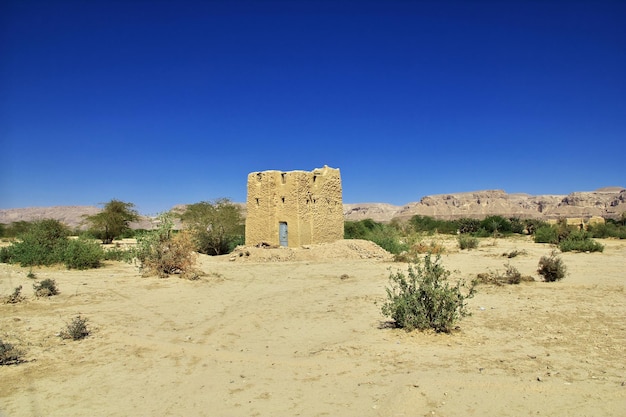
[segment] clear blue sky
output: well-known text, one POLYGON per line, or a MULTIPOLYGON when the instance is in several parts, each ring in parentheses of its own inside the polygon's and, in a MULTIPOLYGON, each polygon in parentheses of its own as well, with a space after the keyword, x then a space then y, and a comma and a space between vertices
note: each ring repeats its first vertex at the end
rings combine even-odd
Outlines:
POLYGON ((308 170, 325 165, 341 169, 345 203, 382 202, 401 205, 431 194, 493 189, 534 194, 562 194, 614 185, 626 186, 626 1, 273 1, 1 0, 0 11, 0 208, 61 205, 95 205, 115 198, 134 203, 142 214, 155 214, 176 205, 225 198, 244 203, 248 172, 267 170, 308 170))

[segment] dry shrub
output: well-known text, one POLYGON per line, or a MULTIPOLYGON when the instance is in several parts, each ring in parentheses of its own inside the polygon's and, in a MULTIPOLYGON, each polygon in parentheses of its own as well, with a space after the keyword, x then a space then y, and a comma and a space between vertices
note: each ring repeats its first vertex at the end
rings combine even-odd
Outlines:
POLYGON ((12 345, 13 344, 3 342, 0 338, 0 365, 7 365, 18 364, 22 362, 22 358, 23 352, 12 345))
POLYGON ((507 284, 518 284, 522 282, 531 282, 535 280, 530 276, 524 276, 513 266, 509 264, 505 264, 506 270, 503 274, 498 271, 483 273, 478 273, 476 281, 477 284, 484 284, 497 285, 499 286, 507 284))
POLYGON ((420 241, 413 245, 410 249, 412 253, 419 254, 426 254, 428 253, 438 255, 436 254, 441 254, 445 252, 445 248, 440 242, 430 241, 428 244, 420 241))
POLYGON ((43 281, 33 284, 33 289, 35 293, 36 297, 48 297, 60 294, 58 288, 56 285, 56 281, 52 279, 44 279, 43 281))
POLYGON ((187 230, 182 231, 178 233, 173 233, 173 222, 168 214, 160 216, 160 225, 157 230, 150 232, 138 239, 137 257, 141 265, 140 266, 144 273, 148 275, 155 274, 161 277, 166 277, 172 274, 178 274, 183 277, 191 279, 197 278, 199 274, 192 268, 195 264, 197 256, 195 252, 195 244, 191 232, 187 230))
POLYGON ((394 256, 394 260, 397 262, 414 262, 418 259, 420 259, 420 255, 428 254, 439 255, 443 254, 446 251, 445 246, 439 242, 431 241, 427 243, 423 241, 419 241, 411 245, 408 251, 404 251, 394 256))
POLYGON ((562 279, 566 276, 567 269, 561 258, 557 255, 555 251, 552 251, 550 257, 542 256, 540 259, 537 272, 543 277, 546 282, 553 282, 558 281, 562 279))
POLYGON ((64 339, 80 340, 88 336, 90 332, 87 327, 88 319, 77 315, 59 334, 59 336, 64 339))
POLYGON ((25 300, 24 295, 23 297, 21 293, 22 287, 21 285, 14 289, 14 292, 10 295, 6 297, 5 296, 4 303, 9 304, 16 304, 21 302, 25 300))

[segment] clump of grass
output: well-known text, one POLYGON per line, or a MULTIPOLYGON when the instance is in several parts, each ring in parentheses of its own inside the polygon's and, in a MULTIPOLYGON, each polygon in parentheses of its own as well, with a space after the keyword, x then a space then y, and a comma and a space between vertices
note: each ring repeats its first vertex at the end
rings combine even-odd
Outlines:
POLYGON ((5 298, 4 302, 8 304, 16 304, 21 302, 25 299, 21 294, 22 287, 21 285, 15 288, 13 293, 5 298))
POLYGON ((59 333, 60 337, 64 339, 80 340, 88 336, 90 332, 87 326, 88 319, 78 315, 59 333))
POLYGON ((27 278, 32 279, 36 279, 36 274, 32 271, 32 267, 27 274, 27 278))
POLYGON ((478 239, 472 236, 470 236, 466 234, 460 234, 458 237, 458 243, 459 247, 461 250, 468 249, 468 250, 477 248, 479 243, 478 239))
POLYGON ((566 275, 567 268, 560 257, 558 257, 555 251, 552 251, 550 256, 542 256, 540 259, 537 272, 543 277, 546 282, 552 282, 557 281, 563 279, 566 275))
POLYGON ((44 279, 43 281, 33 284, 33 288, 37 297, 48 297, 56 295, 59 293, 55 280, 49 279, 44 279))
POLYGON ((0 338, 0 365, 5 365, 18 364, 22 362, 22 358, 23 352, 12 345, 13 344, 3 342, 0 338))

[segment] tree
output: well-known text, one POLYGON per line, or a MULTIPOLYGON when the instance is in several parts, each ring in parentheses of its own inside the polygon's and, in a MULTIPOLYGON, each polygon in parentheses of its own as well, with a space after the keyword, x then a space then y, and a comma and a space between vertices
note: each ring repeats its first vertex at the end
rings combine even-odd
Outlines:
POLYGON ((86 217, 87 222, 91 224, 90 230, 96 238, 101 239, 103 244, 110 244, 114 239, 119 237, 125 232, 130 230, 129 223, 139 219, 138 213, 134 208, 134 204, 120 201, 120 200, 113 199, 105 204, 103 209, 100 213, 86 217))
POLYGON ((241 211, 241 207, 233 203, 227 199, 219 199, 212 202, 208 202, 204 201, 199 203, 188 205, 185 210, 180 216, 182 222, 192 233, 197 246, 198 252, 210 255, 218 255, 229 253, 239 243, 243 243, 244 227, 243 217, 241 211))

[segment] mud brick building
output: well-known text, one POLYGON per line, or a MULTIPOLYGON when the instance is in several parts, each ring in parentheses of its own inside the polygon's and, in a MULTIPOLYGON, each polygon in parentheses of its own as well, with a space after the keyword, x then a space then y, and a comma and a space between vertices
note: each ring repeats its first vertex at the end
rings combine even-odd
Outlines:
POLYGON ((339 170, 326 166, 310 171, 293 171, 285 172, 274 170, 249 173, 247 187, 246 244, 251 246, 263 243, 291 247, 297 247, 303 245, 330 242, 343 239, 344 227, 341 178, 339 170))

